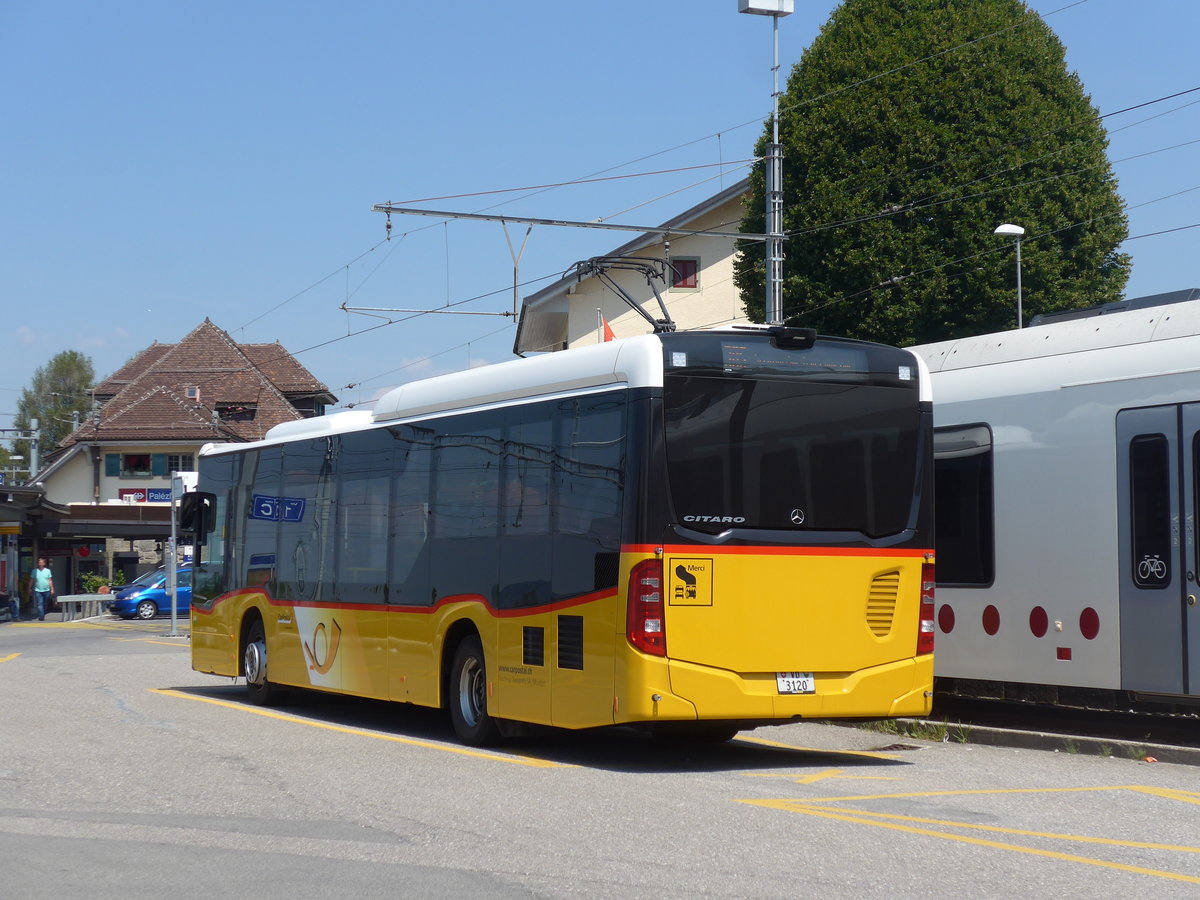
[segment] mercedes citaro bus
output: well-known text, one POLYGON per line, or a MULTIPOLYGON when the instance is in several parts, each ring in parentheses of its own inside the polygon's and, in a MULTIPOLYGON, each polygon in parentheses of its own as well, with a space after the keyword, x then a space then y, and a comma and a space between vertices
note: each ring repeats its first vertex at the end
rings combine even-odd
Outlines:
POLYGON ((817 335, 809 329, 753 326, 634 337, 404 384, 381 398, 373 409, 281 424, 256 443, 208 445, 200 452, 200 487, 183 512, 200 541, 191 612, 193 667, 203 672, 245 679, 251 701, 271 704, 295 687, 446 708, 460 740, 480 746, 517 732, 522 722, 576 729, 621 724, 712 739, 729 738, 740 729, 807 718, 921 715, 930 710, 933 673, 932 433, 929 379, 923 362, 908 350, 817 335))

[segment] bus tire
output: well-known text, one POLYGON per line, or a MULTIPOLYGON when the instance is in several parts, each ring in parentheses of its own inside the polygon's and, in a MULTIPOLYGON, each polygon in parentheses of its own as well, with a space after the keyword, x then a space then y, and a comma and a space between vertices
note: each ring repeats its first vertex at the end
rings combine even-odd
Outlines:
POLYGON ((487 746, 497 743, 500 738, 500 732, 495 720, 487 713, 487 685, 486 666, 481 643, 477 635, 469 635, 460 642, 455 651, 449 677, 448 693, 450 718, 455 732, 460 741, 471 746, 487 746))
POLYGON ((251 703, 262 706, 273 706, 282 703, 286 698, 287 690, 268 680, 268 663, 264 629, 261 621, 256 621, 249 629, 243 651, 243 669, 246 681, 247 695, 251 703))

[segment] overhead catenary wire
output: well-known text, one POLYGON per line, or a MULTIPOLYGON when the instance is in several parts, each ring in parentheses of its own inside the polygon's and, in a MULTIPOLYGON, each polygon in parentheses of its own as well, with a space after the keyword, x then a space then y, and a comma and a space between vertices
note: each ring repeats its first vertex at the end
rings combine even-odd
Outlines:
MULTIPOLYGON (((886 208, 857 216, 835 220, 789 232, 789 236, 862 223, 876 219, 889 217, 912 208, 917 201, 911 201, 904 203, 895 203, 886 208)), ((982 176, 971 181, 947 188, 939 194, 930 196, 937 197, 949 192, 980 183, 1018 169, 1044 158, 1049 154, 1042 155, 982 176)), ((1200 91, 1200 87, 1194 87, 1183 91, 1179 91, 1108 113, 1100 114, 1093 118, 1102 119, 1200 91)), ((1056 133, 1085 120, 1077 120, 1064 126, 1004 144, 995 149, 995 153, 1056 133)), ((1124 126, 1121 131, 1183 110, 1200 102, 1198 100, 1124 126)), ((921 174, 946 164, 944 160, 918 169, 888 174, 887 180, 921 174)), ((1190 145, 1195 142, 1190 141, 1141 154, 1137 154, 1114 161, 1114 164, 1131 161, 1152 154, 1190 145)), ((740 219, 714 224, 713 229, 727 228, 737 224, 740 219)), ((795 204, 789 204, 785 209, 795 208, 795 204)))
MULTIPOLYGON (((833 299, 805 310, 805 314, 821 311, 834 305, 866 295, 882 288, 894 287, 912 279, 933 273, 952 266, 989 256, 1008 252, 1007 247, 1000 246, 987 249, 906 274, 893 276, 857 292, 833 299)), ((1025 237, 1022 243, 1026 245, 1035 244, 1037 240, 1088 225, 1094 222, 1120 214, 1119 212, 1090 218, 1025 237)), ((1133 208, 1146 206, 1189 193, 1200 190, 1200 184, 1192 187, 1137 204, 1133 208)), ((1200 227, 1200 223, 1174 229, 1134 236, 1125 240, 1131 240, 1200 227)))
POLYGON ((539 191, 570 186, 577 186, 617 180, 672 174, 703 169, 757 162, 759 156, 745 159, 723 162, 687 166, 661 170, 595 178, 589 177, 560 182, 539 185, 478 191, 397 201, 395 205, 403 205, 454 199, 468 198, 524 191, 539 191))
MULTIPOLYGON (((523 199, 562 187, 585 183, 592 180, 601 180, 599 176, 605 176, 610 172, 673 152, 715 138, 719 140, 722 134, 763 122, 761 116, 735 126, 725 128, 699 138, 677 144, 665 149, 566 181, 520 189, 504 189, 500 191, 488 191, 458 196, 481 196, 491 193, 501 192, 506 193, 524 190, 529 191, 517 199, 523 199)), ((1024 26, 1026 23, 1020 22, 919 59, 901 65, 845 86, 841 86, 834 91, 783 107, 780 113, 785 113, 799 105, 817 102, 835 94, 905 70, 911 67, 965 48, 1024 26)), ((237 330, 241 331, 322 283, 344 268, 343 266, 251 320, 237 330)), ((1039 16, 1033 9, 1028 11, 1029 16, 1043 19, 1085 4, 1091 0, 1076 0, 1039 16)), ((431 224, 406 231, 402 236, 436 226, 431 224)), ((362 255, 373 252, 381 244, 376 244, 362 255)), ((345 265, 350 265, 362 258, 360 256, 345 265)), ((484 207, 484 212, 496 207, 484 207)), ((616 177, 638 177, 637 175, 616 177)), ((666 172, 679 170, 662 170, 666 172)))
MULTIPOLYGON (((622 167, 622 166, 629 165, 659 156, 663 155, 670 152, 687 147, 714 136, 710 135, 705 137, 675 145, 675 146, 655 153, 642 156, 635 160, 605 169, 588 176, 572 181, 557 182, 549 185, 539 185, 531 186, 527 189, 533 192, 527 196, 534 196, 539 193, 541 193, 561 187, 567 187, 577 183, 586 183, 589 178, 593 179, 598 175, 613 171, 622 167)), ((947 49, 931 55, 920 60, 916 60, 884 73, 880 73, 867 80, 874 80, 885 75, 895 72, 902 71, 907 68, 920 63, 946 54, 970 45, 977 43, 982 40, 1010 31, 1024 23, 1019 23, 1018 25, 1012 26, 994 33, 976 38, 969 42, 964 43, 952 48, 947 48, 947 49)), ((1042 18, 1044 18, 1085 4, 1089 0, 1077 0, 1077 2, 1067 4, 1043 15, 1042 18)), ((1113 113, 1108 113, 1101 117, 1102 118, 1114 115, 1144 106, 1154 102, 1160 102, 1157 100, 1155 101, 1148 101, 1144 104, 1139 104, 1133 107, 1129 107, 1123 110, 1114 111, 1113 113)), ((374 328, 369 329, 364 329, 357 332, 349 333, 343 337, 347 338, 352 337, 365 333, 368 331, 374 330, 374 328)), ((471 298, 468 300, 459 302, 469 302, 473 299, 478 299, 489 295, 502 293, 504 291, 497 291, 488 293, 475 298, 471 298)), ((733 129, 725 128, 720 132, 716 132, 715 135, 719 138, 721 134, 726 133, 733 129)), ((312 349, 325 345, 330 342, 322 342, 322 343, 314 345, 310 348, 305 348, 305 350, 312 349)), ((757 124, 762 122, 761 118, 757 118, 745 124, 757 124)), ((516 192, 519 190, 526 190, 524 189, 505 189, 501 192, 506 193, 516 192)), ((823 97, 818 97, 816 98, 809 98, 803 102, 815 102, 823 97)), ((424 230, 422 228, 437 227, 433 225, 428 225, 421 228, 413 229, 412 231, 424 230)), ((847 89, 857 85, 849 85, 839 88, 839 91, 847 89)), ((407 318, 411 318, 422 314, 424 313, 418 312, 407 318)), ((386 322, 374 327, 386 327, 388 323, 386 322)), ((1185 91, 1169 96, 1179 96, 1184 93, 1189 93, 1185 91)), ((481 195, 489 192, 477 192, 473 195, 481 195)), ((836 223, 830 223, 830 227, 836 227, 836 223)), ((619 177, 637 177, 635 176, 616 176, 619 177)), ((677 170, 662 170, 665 171, 679 171, 677 170)), ((784 109, 785 113, 787 109, 793 107, 789 107, 784 109)), ((1164 99, 1168 99, 1166 98, 1159 98, 1159 100, 1164 99)), ((1036 15, 1036 13, 1031 13, 1031 15, 1036 15)), ((405 232, 405 234, 412 233, 410 232, 405 232)), ((666 194, 665 196, 670 196, 670 194, 666 194)), ((297 352, 306 352, 302 350, 297 352)), ((652 173, 643 173, 646 174, 654 174, 652 173)), ((1200 90, 1200 88, 1198 88, 1194 90, 1200 90)), ((723 164, 728 165, 728 163, 723 164)), ((735 126, 739 127, 743 126, 735 126)), ((649 202, 653 201, 645 201, 649 202)))

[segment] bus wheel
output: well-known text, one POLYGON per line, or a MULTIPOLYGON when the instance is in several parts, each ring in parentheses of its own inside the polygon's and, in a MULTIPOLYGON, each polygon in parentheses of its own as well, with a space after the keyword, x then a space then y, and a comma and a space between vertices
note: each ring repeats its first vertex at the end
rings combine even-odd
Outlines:
POLYGON ((248 698, 254 704, 264 706, 277 705, 285 699, 286 690, 270 682, 267 677, 267 653, 264 630, 261 622, 256 622, 249 630, 243 656, 243 662, 248 698))
POLYGON ((450 674, 449 693, 450 716, 455 733, 463 743, 473 746, 486 746, 496 743, 500 736, 496 723, 487 712, 487 685, 485 661, 479 637, 472 635, 463 640, 456 649, 450 674))

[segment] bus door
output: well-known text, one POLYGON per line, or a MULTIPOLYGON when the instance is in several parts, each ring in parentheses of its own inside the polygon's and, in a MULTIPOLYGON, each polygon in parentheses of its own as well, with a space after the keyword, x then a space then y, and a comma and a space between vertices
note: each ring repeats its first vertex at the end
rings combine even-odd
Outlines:
POLYGON ((1200 554, 1196 534, 1198 495, 1200 488, 1200 403, 1120 411, 1117 417, 1117 467, 1121 648, 1121 689, 1171 694, 1200 694, 1200 554))

